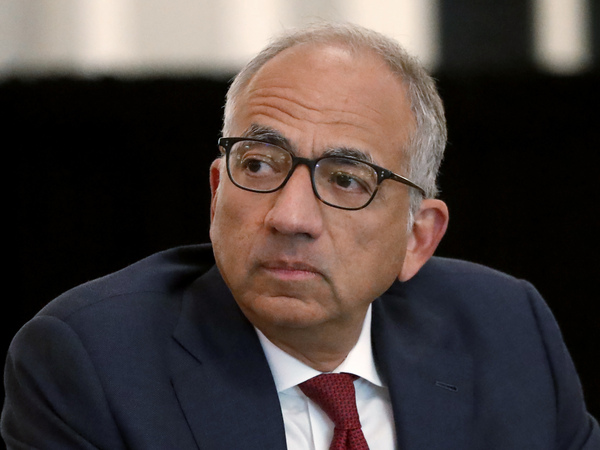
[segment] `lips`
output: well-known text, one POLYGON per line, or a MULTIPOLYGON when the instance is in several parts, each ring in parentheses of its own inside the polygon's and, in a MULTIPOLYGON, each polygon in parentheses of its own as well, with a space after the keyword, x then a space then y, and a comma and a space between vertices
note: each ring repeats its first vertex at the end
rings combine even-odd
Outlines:
POLYGON ((311 272, 319 274, 321 272, 313 266, 302 262, 287 262, 280 261, 276 262, 267 262, 262 264, 263 267, 270 270, 297 271, 311 272))
POLYGON ((268 272, 281 277, 290 278, 288 277, 297 278, 301 278, 317 276, 323 276, 322 272, 314 266, 305 262, 293 261, 280 261, 267 261, 260 264, 260 266, 268 272))

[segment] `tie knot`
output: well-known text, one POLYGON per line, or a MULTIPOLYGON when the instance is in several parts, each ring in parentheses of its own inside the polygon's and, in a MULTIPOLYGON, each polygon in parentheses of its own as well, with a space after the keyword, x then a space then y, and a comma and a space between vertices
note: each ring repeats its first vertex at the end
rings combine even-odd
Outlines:
POLYGON ((346 430, 359 429, 361 426, 356 406, 355 391, 353 382, 358 376, 346 373, 333 373, 331 374, 322 374, 310 379, 299 385, 304 394, 316 403, 329 417, 333 422, 336 428, 346 430))

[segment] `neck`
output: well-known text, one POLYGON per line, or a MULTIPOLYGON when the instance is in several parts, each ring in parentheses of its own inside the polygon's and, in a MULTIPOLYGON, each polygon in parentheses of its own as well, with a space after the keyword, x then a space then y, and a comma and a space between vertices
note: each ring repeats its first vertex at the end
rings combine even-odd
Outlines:
POLYGON ((321 372, 331 372, 342 363, 358 341, 361 333, 365 317, 358 323, 340 327, 322 325, 311 329, 295 328, 259 327, 262 333, 276 346, 305 364, 321 372))

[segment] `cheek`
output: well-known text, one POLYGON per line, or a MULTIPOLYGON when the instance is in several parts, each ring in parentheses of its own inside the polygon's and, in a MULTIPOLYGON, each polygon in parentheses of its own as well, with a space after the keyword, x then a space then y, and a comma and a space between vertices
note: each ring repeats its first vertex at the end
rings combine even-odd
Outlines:
POLYGON ((346 238, 344 245, 348 254, 346 259, 352 262, 356 273, 368 273, 371 278, 384 284, 392 282, 401 271, 406 251, 407 236, 406 231, 406 224, 402 217, 394 214, 379 218, 374 216, 362 222, 355 232, 353 240, 346 238))
POLYGON ((223 186, 214 203, 212 219, 210 229, 210 236, 215 252, 219 259, 218 263, 227 264, 227 267, 244 264, 246 255, 250 254, 253 243, 257 241, 258 230, 261 226, 260 212, 256 205, 239 195, 234 191, 228 190, 229 186, 223 186))

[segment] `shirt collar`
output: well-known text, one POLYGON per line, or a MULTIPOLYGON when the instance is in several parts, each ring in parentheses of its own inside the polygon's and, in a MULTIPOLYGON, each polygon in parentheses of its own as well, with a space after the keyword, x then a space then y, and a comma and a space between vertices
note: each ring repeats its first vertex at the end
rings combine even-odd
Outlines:
MULTIPOLYGON (((275 345, 259 330, 255 328, 272 373, 278 393, 291 388, 321 373, 288 354, 275 345)), ((377 372, 373 356, 371 341, 371 306, 369 306, 358 341, 345 359, 332 373, 347 372, 357 375, 380 387, 385 387, 377 372)))

